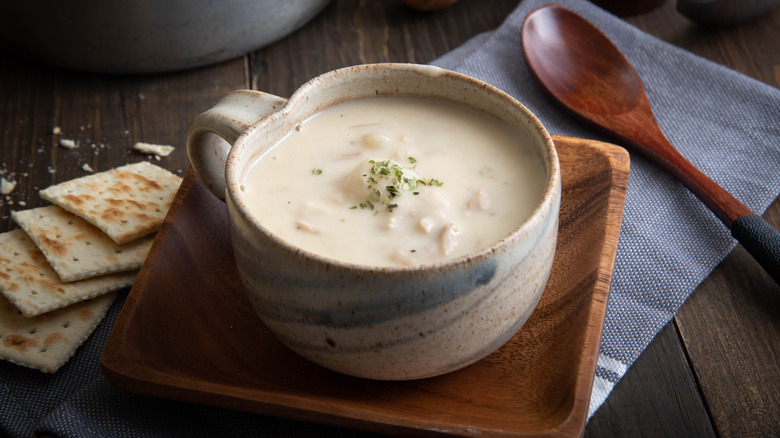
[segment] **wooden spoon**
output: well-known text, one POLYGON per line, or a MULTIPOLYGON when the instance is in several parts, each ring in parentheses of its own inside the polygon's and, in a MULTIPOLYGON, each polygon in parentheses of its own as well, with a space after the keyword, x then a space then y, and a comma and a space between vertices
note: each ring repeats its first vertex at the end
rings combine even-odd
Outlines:
POLYGON ((688 187, 731 231, 732 235, 741 243, 775 280, 780 285, 780 233, 771 225, 687 161, 665 137, 655 119, 640 79, 630 63, 605 35, 588 21, 568 9, 549 4, 532 12, 523 20, 522 43, 526 59, 535 78, 558 102, 579 116, 606 130, 662 167, 688 187))

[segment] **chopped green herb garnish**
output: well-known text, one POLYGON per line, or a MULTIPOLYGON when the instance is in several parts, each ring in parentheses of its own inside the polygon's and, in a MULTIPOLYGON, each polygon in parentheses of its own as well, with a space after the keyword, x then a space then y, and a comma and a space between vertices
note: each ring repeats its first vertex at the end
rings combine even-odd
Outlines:
POLYGON ((318 175, 322 174, 323 170, 318 168, 315 168, 311 170, 313 175, 318 175))
POLYGON ((391 199, 395 197, 400 195, 400 193, 396 187, 392 185, 390 185, 385 187, 391 199))
POLYGON ((399 204, 393 200, 402 195, 404 191, 412 191, 415 196, 421 192, 415 190, 419 185, 430 186, 442 186, 442 182, 436 179, 419 178, 415 170, 417 160, 413 157, 407 157, 412 167, 404 167, 392 160, 385 160, 381 161, 369 160, 370 171, 362 175, 367 183, 368 194, 365 202, 359 204, 361 209, 374 209, 375 202, 386 206, 391 213, 399 204))

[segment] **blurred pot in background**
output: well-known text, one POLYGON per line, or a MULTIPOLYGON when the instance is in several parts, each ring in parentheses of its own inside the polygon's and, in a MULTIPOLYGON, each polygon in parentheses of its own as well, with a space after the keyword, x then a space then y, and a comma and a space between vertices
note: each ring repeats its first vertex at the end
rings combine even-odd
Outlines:
MULTIPOLYGON (((707 26, 729 26, 756 18, 768 13, 780 6, 780 0, 676 0, 676 7, 678 12, 690 20, 699 24, 707 26)), ((591 0, 591 2, 616 15, 623 17, 646 13, 663 5, 667 0, 591 0)))
POLYGON ((207 65, 236 57, 265 46, 293 32, 317 15, 331 0, 72 0, 40 0, 20 1, 4 1, 0 7, 0 38, 4 47, 30 54, 53 64, 80 70, 117 73, 145 73, 177 70, 207 65))
POLYGON ((773 9, 780 6, 780 0, 678 0, 677 5, 677 11, 689 19, 700 24, 711 26, 727 26, 753 19, 768 13, 773 9))
POLYGON ((595 4, 608 11, 618 16, 622 17, 636 15, 648 12, 663 5, 666 0, 590 0, 595 4))

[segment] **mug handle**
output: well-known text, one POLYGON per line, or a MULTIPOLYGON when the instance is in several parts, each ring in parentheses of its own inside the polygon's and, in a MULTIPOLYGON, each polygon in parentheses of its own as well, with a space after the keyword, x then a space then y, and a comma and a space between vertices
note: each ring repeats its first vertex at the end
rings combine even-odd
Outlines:
POLYGON ((187 133, 187 148, 190 161, 204 185, 218 198, 225 202, 226 193, 225 170, 228 153, 240 135, 258 121, 280 109, 285 104, 286 99, 270 94, 252 90, 237 90, 220 99, 216 105, 196 117, 191 123, 187 133))

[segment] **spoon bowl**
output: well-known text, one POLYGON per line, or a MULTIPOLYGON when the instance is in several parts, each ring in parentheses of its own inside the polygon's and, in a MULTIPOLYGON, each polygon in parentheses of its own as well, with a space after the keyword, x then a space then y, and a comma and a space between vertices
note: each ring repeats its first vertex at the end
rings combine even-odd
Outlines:
POLYGON ((576 110, 600 114, 621 114, 635 109, 644 91, 642 84, 632 68, 615 68, 615 66, 626 66, 627 62, 621 52, 613 45, 604 43, 605 36, 599 33, 592 32, 590 23, 562 8, 551 7, 539 10, 527 20, 523 30, 523 42, 526 55, 537 77, 545 78, 544 84, 548 91, 560 100, 576 110), (593 74, 583 74, 563 75, 561 71, 576 71, 589 71, 593 74), (599 56, 591 56, 592 47, 599 47, 599 56), (583 41, 574 41, 574 36, 587 38, 583 41), (545 50, 533 50, 542 46, 545 50))
POLYGON ((586 121, 602 129, 650 159, 673 175, 698 197, 730 230, 732 234, 768 272, 776 282, 780 284, 780 234, 775 228, 695 167, 669 142, 658 125, 640 78, 630 63, 615 45, 599 29, 577 14, 561 6, 549 5, 534 10, 525 18, 522 29, 522 46, 532 75, 549 94, 564 107, 586 121))

